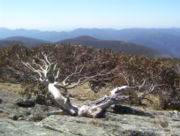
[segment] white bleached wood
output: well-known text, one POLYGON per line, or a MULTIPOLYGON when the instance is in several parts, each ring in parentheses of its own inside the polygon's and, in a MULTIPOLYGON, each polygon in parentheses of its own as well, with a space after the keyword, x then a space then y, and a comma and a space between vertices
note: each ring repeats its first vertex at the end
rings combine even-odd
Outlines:
POLYGON ((49 91, 53 96, 57 103, 60 107, 61 108, 67 112, 68 113, 72 115, 76 115, 77 114, 77 110, 78 110, 76 106, 73 106, 70 102, 69 98, 64 97, 60 92, 60 90, 54 85, 56 85, 56 81, 55 83, 49 83, 48 88, 49 91))
MULTIPOLYGON (((33 60, 31 64, 26 62, 22 62, 26 67, 35 73, 39 76, 39 81, 44 82, 46 83, 48 87, 48 91, 49 91, 60 108, 68 114, 76 116, 93 117, 91 118, 101 117, 103 116, 107 108, 108 108, 112 105, 125 101, 129 99, 129 96, 122 96, 123 92, 128 91, 134 91, 138 89, 141 89, 145 84, 145 79, 142 84, 137 86, 137 87, 124 86, 118 87, 112 90, 109 95, 105 95, 105 96, 95 101, 88 105, 85 105, 77 107, 76 105, 71 104, 70 98, 65 96, 61 93, 61 89, 66 89, 64 90, 70 89, 89 81, 89 80, 94 78, 98 76, 99 75, 96 75, 88 77, 84 76, 83 78, 82 76, 76 81, 78 82, 72 83, 70 82, 70 78, 71 78, 76 75, 81 74, 82 71, 84 66, 79 67, 80 69, 79 71, 77 66, 75 71, 76 72, 74 72, 70 74, 61 82, 57 82, 57 80, 60 74, 60 69, 57 69, 57 64, 51 62, 48 58, 46 54, 42 53, 43 59, 37 58, 41 61, 41 65, 37 63, 33 60), (54 81, 52 82, 49 81, 47 74, 49 74, 49 72, 53 72, 54 73, 50 73, 54 76, 54 81)), ((141 96, 142 99, 147 95, 153 92, 156 86, 151 86, 150 90, 142 95, 141 96)), ((128 82, 125 75, 123 75, 126 81, 128 82)), ((105 74, 100 74, 103 75, 105 74)))

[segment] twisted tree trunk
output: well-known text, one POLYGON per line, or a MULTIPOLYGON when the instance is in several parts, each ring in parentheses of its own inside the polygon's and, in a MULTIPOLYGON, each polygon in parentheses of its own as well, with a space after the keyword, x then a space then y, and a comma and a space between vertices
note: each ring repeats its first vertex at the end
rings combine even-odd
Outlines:
MULTIPOLYGON (((75 76, 80 75, 84 67, 84 64, 83 66, 79 66, 75 68, 75 71, 68 75, 63 81, 59 82, 57 82, 60 74, 60 69, 57 69, 57 64, 50 61, 47 56, 46 54, 42 53, 42 58, 38 58, 40 63, 38 63, 34 60, 30 63, 26 62, 22 62, 26 67, 35 73, 36 73, 36 76, 33 76, 34 78, 35 79, 45 83, 48 85, 48 91, 51 93, 59 107, 60 108, 68 114, 70 115, 77 116, 92 117, 94 118, 103 116, 107 108, 109 108, 111 105, 119 103, 129 99, 129 96, 125 96, 121 94, 126 91, 134 91, 139 89, 143 87, 145 83, 145 79, 142 84, 137 87, 124 86, 118 87, 112 90, 109 95, 105 95, 105 96, 95 101, 88 105, 84 105, 80 107, 73 105, 68 97, 63 96, 60 89, 64 89, 67 90, 78 86, 89 81, 98 76, 102 75, 106 75, 107 74, 102 74, 100 73, 89 77, 81 75, 77 80, 75 83, 74 80, 69 80, 75 76), (49 78, 47 74, 52 74, 53 79, 49 78)), ((152 86, 149 91, 146 92, 142 95, 139 97, 142 99, 147 95, 153 92, 155 87, 153 86, 152 86)))
POLYGON ((134 90, 134 88, 132 87, 126 86, 118 87, 112 90, 109 96, 106 95, 103 97, 93 102, 89 105, 84 105, 80 107, 76 107, 78 106, 72 104, 69 98, 67 98, 61 94, 59 87, 58 89, 58 85, 55 81, 55 83, 51 83, 48 85, 48 89, 49 91, 53 96, 59 107, 60 108, 67 113, 74 116, 78 116, 91 117, 95 118, 98 117, 102 117, 104 114, 107 108, 109 108, 111 105, 116 104, 120 102, 122 102, 130 98, 128 97, 130 96, 120 96, 120 95, 123 91, 134 90))

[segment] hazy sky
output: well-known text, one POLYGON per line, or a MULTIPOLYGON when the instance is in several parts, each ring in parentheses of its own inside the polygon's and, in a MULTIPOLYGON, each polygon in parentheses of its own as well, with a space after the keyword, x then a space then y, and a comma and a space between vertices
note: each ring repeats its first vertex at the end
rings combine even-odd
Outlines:
POLYGON ((180 27, 180 0, 0 0, 0 27, 17 28, 35 29, 48 30, 70 30, 76 28, 113 28, 122 29, 120 28, 143 27, 180 27))

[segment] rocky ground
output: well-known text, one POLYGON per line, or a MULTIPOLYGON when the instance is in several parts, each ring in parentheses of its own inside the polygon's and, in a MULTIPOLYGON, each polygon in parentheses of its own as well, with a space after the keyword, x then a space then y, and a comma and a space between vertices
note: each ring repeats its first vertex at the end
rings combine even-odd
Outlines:
MULTIPOLYGON (((18 88, 17 85, 8 84, 0 83, 0 136, 180 136, 180 113, 177 111, 158 111, 136 107, 131 108, 126 106, 117 106, 113 108, 108 111, 105 118, 97 119, 88 118, 80 117, 74 117, 65 115, 59 110, 56 107, 41 105, 32 100, 25 100, 19 95, 13 91, 15 87, 18 88), (53 113, 52 111, 58 111, 53 113), (56 114, 58 115, 51 115, 56 114)), ((74 100, 74 102, 80 104, 80 101, 74 100)))

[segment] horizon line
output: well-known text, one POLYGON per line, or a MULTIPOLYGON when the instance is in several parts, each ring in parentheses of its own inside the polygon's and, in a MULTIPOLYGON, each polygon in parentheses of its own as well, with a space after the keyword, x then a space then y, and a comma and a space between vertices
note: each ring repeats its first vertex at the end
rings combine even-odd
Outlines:
POLYGON ((1 26, 0 27, 2 29, 17 30, 21 30, 34 31, 32 30, 36 31, 47 32, 52 32, 50 31, 55 32, 68 32, 80 29, 92 29, 107 30, 115 30, 120 31, 118 30, 133 29, 180 29, 180 27, 172 27, 174 26, 170 27, 127 27, 121 28, 105 27, 79 27, 67 30, 68 29, 64 30, 56 29, 57 30, 53 29, 48 29, 32 28, 12 28, 1 26))

